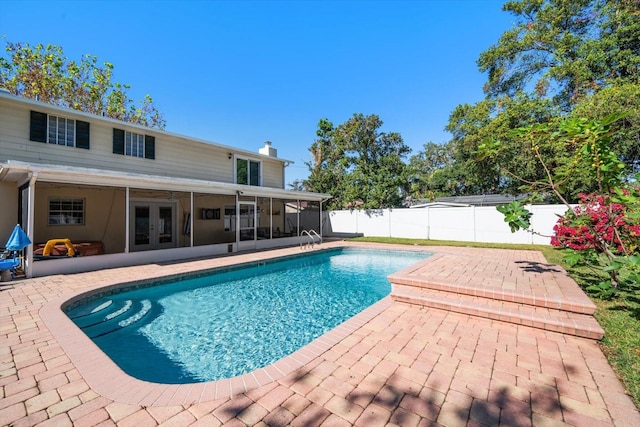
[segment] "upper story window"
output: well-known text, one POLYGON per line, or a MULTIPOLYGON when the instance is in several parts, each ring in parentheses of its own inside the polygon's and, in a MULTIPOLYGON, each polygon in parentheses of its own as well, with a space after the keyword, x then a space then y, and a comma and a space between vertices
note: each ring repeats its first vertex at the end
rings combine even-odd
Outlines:
POLYGON ((140 158, 155 159, 155 137, 136 133, 115 128, 113 130, 113 153, 140 158))
POLYGON ((53 144, 64 145, 73 147, 75 144, 75 120, 49 115, 48 120, 48 142, 53 144))
POLYGON ((236 158, 236 183, 240 184, 256 186, 261 186, 261 162, 259 161, 243 158, 236 158))
POLYGON ((134 133, 125 131, 125 155, 130 156, 144 158, 144 135, 134 133))
POLYGON ((90 126, 88 122, 62 117, 34 111, 31 111, 30 120, 30 140, 34 141, 87 149, 90 149, 90 126))

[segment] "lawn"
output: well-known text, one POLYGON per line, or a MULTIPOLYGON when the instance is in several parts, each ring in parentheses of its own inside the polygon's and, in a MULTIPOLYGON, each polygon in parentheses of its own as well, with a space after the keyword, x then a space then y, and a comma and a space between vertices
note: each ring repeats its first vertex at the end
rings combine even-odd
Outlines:
MULTIPOLYGON (((597 308, 595 316, 605 332, 605 336, 600 342, 600 347, 636 405, 640 409, 640 283, 635 286, 620 289, 614 298, 610 300, 602 300, 589 295, 597 308)), ((571 268, 562 261, 563 255, 562 251, 551 246, 518 244, 500 244, 396 238, 362 237, 352 240, 361 241, 428 246, 449 246, 495 248, 529 250, 537 250, 541 251, 549 263, 561 265, 569 274, 583 289, 602 280, 596 273, 585 268, 571 268)))

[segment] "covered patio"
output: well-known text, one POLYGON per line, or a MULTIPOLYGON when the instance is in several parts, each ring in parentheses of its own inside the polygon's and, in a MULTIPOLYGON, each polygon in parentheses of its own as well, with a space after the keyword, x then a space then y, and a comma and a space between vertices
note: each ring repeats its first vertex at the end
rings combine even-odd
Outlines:
POLYGON ((14 184, 19 195, 16 209, 21 224, 34 244, 25 250, 24 270, 27 277, 40 277, 48 275, 96 270, 105 267, 124 266, 216 255, 246 250, 255 250, 299 244, 302 230, 312 230, 322 236, 322 204, 330 195, 200 180, 119 172, 66 166, 46 165, 9 161, 0 169, 0 181, 14 184), (69 257, 64 242, 68 238, 82 257, 69 257), (45 243, 54 239, 60 240, 54 252, 58 257, 45 250, 45 243))

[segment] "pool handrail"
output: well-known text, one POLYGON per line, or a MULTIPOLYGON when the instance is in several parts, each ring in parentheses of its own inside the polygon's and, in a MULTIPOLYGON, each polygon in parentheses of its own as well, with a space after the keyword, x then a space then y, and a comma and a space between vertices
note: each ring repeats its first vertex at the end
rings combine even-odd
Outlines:
POLYGON ((300 240, 300 247, 302 250, 303 246, 303 239, 305 235, 312 241, 308 242, 308 240, 304 245, 305 248, 309 246, 310 243, 311 248, 313 248, 315 243, 315 237, 319 238, 318 244, 322 244, 322 238, 315 230, 311 229, 312 230, 303 230, 300 234, 301 239, 300 240))

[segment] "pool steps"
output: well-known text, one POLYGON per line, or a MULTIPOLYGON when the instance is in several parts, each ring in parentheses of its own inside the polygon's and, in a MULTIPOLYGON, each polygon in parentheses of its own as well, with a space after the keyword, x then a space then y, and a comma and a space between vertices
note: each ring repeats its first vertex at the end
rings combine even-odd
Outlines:
POLYGON ((153 308, 151 301, 145 299, 141 301, 135 301, 128 300, 117 302, 110 300, 104 302, 93 308, 89 307, 81 311, 71 311, 69 317, 84 331, 86 335, 93 339, 116 331, 129 326, 137 322, 146 316, 153 308))

